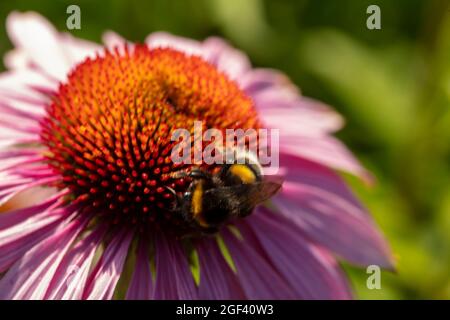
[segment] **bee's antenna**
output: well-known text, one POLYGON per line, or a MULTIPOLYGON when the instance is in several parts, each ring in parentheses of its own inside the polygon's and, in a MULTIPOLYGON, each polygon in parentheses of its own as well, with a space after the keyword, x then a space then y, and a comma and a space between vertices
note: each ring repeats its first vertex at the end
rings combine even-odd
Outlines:
POLYGON ((167 176, 173 179, 179 179, 184 178, 189 176, 189 173, 184 170, 181 170, 167 174, 167 176))

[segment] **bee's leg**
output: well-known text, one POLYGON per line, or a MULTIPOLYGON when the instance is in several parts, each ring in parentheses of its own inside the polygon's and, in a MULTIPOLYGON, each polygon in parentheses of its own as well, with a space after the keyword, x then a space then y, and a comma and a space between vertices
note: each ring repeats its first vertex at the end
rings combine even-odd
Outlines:
POLYGON ((188 176, 192 178, 203 179, 209 179, 211 178, 211 174, 209 172, 205 171, 198 167, 195 167, 191 169, 191 170, 188 174, 188 176))
POLYGON ((170 178, 174 179, 178 179, 185 178, 189 176, 189 173, 183 170, 179 170, 181 171, 177 171, 169 174, 170 178))
POLYGON ((170 174, 171 179, 179 179, 189 177, 189 178, 198 179, 209 179, 211 178, 211 174, 209 172, 205 171, 198 167, 194 167, 189 171, 181 170, 170 174))
POLYGON ((174 198, 176 202, 176 204, 173 209, 174 210, 181 208, 182 200, 181 198, 176 192, 173 188, 166 186, 165 187, 172 195, 173 193, 174 198))

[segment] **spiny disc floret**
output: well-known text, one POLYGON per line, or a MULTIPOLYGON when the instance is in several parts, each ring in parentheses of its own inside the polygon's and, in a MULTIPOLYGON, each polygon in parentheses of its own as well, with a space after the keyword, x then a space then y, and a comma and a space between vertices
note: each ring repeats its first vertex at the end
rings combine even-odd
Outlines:
POLYGON ((189 179, 182 178, 172 179, 171 173, 181 170, 189 170, 189 165, 175 165, 171 159, 171 152, 176 142, 171 141, 173 131, 179 128, 194 129, 194 121, 201 120, 205 128, 217 128, 221 130, 238 127, 244 129, 258 127, 258 122, 252 101, 230 80, 213 66, 197 56, 192 56, 167 48, 150 49, 145 45, 113 51, 107 51, 94 59, 88 59, 76 67, 54 97, 42 125, 41 137, 48 150, 46 154, 49 163, 62 177, 58 187, 71 189, 72 200, 80 201, 85 208, 116 223, 152 223, 156 225, 183 228, 183 218, 171 211, 174 200, 174 192, 183 193, 189 185, 189 179))

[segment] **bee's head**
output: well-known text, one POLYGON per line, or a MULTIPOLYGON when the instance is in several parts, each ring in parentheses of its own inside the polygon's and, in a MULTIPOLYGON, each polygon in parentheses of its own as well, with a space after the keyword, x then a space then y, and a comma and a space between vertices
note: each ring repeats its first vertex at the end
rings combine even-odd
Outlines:
POLYGON ((259 182, 262 180, 263 170, 256 157, 253 153, 247 152, 236 152, 236 157, 235 162, 231 164, 227 164, 223 165, 220 174, 220 176, 226 186, 229 186, 243 184, 251 184, 259 182))
POLYGON ((229 165, 224 165, 220 173, 220 179, 222 179, 224 185, 228 186, 244 184, 252 184, 261 181, 262 177, 261 172, 257 166, 249 164, 233 164, 229 165))

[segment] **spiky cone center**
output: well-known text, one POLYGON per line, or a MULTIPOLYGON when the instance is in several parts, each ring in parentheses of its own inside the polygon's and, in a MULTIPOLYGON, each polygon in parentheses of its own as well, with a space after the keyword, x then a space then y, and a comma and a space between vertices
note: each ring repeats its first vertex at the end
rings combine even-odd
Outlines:
MULTIPOLYGON (((182 169, 188 171, 191 165, 174 163, 170 156, 175 143, 171 138, 175 129, 184 128, 192 132, 195 121, 202 121, 203 129, 214 128, 221 130, 258 128, 259 124, 253 102, 237 85, 215 67, 197 56, 189 56, 176 50, 165 48, 150 49, 142 44, 121 50, 107 51, 94 59, 87 59, 73 70, 65 83, 61 84, 49 107, 42 125, 41 139, 48 149, 46 155, 49 165, 62 177, 58 187, 70 189, 71 201, 77 201, 85 210, 94 212, 100 221, 117 224, 147 226, 166 229, 181 234, 189 231, 190 227, 179 213, 172 211, 175 196, 168 187, 180 194, 184 193, 190 184, 190 178, 175 178, 170 175, 182 169)), ((212 170, 212 166, 205 166, 212 170)))

